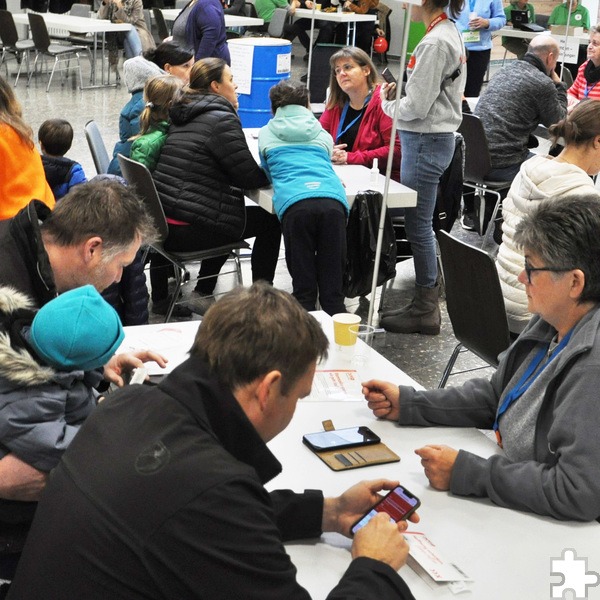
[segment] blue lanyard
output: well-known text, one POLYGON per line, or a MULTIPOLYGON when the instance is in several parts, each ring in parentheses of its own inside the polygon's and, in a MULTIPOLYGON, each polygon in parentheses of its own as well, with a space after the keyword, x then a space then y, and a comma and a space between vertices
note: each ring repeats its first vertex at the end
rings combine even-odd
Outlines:
POLYGON ((337 144, 337 142, 358 120, 362 118, 364 109, 369 102, 371 98, 372 93, 369 93, 366 98, 364 102, 363 106, 360 112, 347 126, 343 128, 343 124, 348 110, 349 105, 349 101, 346 102, 341 115, 335 140, 337 144))
POLYGON ((474 8, 476 3, 476 0, 469 0, 470 13, 474 12, 474 8))
POLYGON ((588 98, 589 94, 594 88, 597 84, 599 82, 595 82, 591 87, 586 84, 584 92, 584 97, 587 98, 588 98))
POLYGON ((567 344, 572 334, 573 330, 572 328, 560 342, 546 363, 538 370, 537 369, 547 353, 548 348, 544 347, 536 354, 523 375, 516 384, 505 397, 503 402, 498 410, 493 427, 493 431, 498 431, 499 423, 499 419, 513 403, 525 393, 538 377, 567 344))

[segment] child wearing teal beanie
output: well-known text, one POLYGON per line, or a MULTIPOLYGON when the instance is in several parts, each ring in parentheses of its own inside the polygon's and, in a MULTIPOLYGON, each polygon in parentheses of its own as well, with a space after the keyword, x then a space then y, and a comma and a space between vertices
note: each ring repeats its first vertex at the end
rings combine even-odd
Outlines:
POLYGON ((118 314, 101 296, 93 286, 89 285, 63 293, 35 312, 29 298, 11 288, 0 287, 0 316, 2 323, 0 330, 0 457, 11 453, 40 471, 49 472, 58 462, 62 454, 97 403, 99 394, 96 389, 103 379, 101 368, 108 362, 123 341, 124 333, 118 314))

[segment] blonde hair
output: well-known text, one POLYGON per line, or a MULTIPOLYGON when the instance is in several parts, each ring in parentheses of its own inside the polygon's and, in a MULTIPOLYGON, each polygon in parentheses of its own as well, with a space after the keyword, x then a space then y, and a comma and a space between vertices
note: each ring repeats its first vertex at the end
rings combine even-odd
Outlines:
POLYGON ((169 121, 169 110, 172 104, 178 100, 181 93, 182 85, 181 80, 172 75, 162 75, 151 78, 145 83, 144 94, 145 107, 140 115, 140 133, 136 138, 141 136, 156 128, 160 122, 169 121))
POLYGON ((33 129, 22 119, 22 108, 15 95, 12 88, 4 78, 0 75, 0 124, 4 124, 14 129, 24 144, 30 148, 34 147, 33 129))

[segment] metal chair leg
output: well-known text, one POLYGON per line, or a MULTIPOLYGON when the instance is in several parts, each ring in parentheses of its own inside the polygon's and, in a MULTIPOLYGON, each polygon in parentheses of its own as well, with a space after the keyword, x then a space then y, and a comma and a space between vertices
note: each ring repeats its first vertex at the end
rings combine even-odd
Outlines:
POLYGON ((183 276, 183 269, 177 265, 173 265, 174 269, 175 279, 175 285, 173 294, 171 298, 164 322, 168 323, 172 315, 175 305, 178 300, 182 284, 183 276))
POLYGON ((462 343, 458 343, 454 349, 452 354, 445 368, 438 386, 438 388, 444 388, 451 373, 455 363, 462 348, 462 343))

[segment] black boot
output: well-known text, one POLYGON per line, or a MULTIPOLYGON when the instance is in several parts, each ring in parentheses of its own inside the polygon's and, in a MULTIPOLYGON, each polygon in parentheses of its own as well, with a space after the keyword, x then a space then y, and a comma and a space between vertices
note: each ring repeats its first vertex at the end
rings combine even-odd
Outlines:
POLYGON ((441 319, 441 315, 439 307, 439 284, 432 288, 428 288, 420 286, 415 286, 415 295, 412 305, 408 310, 397 315, 385 317, 381 320, 380 325, 387 331, 395 333, 419 333, 427 335, 437 335, 440 333, 441 319))

